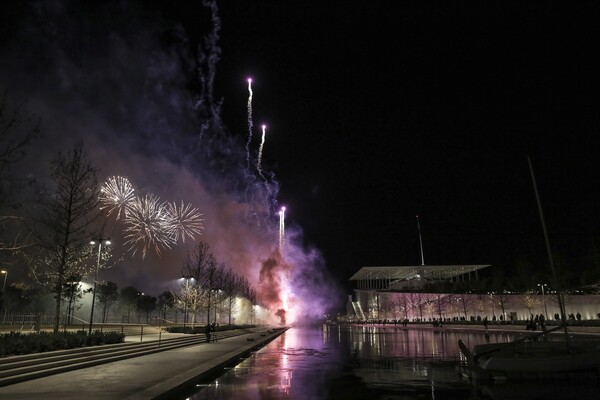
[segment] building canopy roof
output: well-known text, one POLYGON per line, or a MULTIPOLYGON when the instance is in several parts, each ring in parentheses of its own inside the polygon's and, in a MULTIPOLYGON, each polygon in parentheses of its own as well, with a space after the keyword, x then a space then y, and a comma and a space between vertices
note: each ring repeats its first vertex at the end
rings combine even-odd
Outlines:
POLYGON ((371 279, 407 280, 417 278, 436 280, 447 279, 491 266, 492 265, 421 265, 417 266, 373 266, 363 267, 350 278, 351 282, 365 279, 371 279))

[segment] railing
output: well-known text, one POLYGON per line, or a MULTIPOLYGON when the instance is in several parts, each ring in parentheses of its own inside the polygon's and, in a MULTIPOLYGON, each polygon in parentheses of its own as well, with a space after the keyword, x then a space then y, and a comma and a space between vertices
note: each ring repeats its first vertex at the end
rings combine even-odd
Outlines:
MULTIPOLYGON (((12 314, 5 314, 0 322, 0 331, 30 331, 49 330, 54 324, 54 316, 51 314, 36 314, 32 313, 12 314)), ((149 319, 147 324, 145 318, 140 318, 136 315, 132 315, 129 319, 126 314, 122 316, 106 318, 104 322, 94 321, 93 329, 103 330, 107 326, 131 327, 132 326, 142 327, 140 326, 153 327, 160 329, 174 326, 191 327, 193 323, 180 321, 154 316, 149 319)), ((89 328, 89 319, 80 318, 73 314, 69 315, 65 313, 61 315, 59 323, 60 329, 73 330, 79 330, 89 328)), ((196 320, 193 325, 194 327, 204 326, 206 322, 203 320, 196 320)))
POLYGON ((21 331, 34 331, 36 327, 36 324, 39 324, 39 314, 5 314, 2 321, 0 327, 4 328, 1 330, 8 330, 12 331, 16 330, 21 331))

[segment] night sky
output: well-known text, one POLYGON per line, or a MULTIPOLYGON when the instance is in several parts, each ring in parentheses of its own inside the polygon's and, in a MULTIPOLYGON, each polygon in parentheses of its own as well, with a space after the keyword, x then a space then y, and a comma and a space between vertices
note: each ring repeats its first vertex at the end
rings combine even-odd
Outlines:
MULTIPOLYGON (((319 257, 318 268, 342 296, 351 293, 348 278, 363 266, 421 264, 415 215, 420 215, 425 264, 488 264, 514 272, 517 260, 525 258, 537 268, 547 267, 543 237, 527 162, 530 156, 535 172, 552 247, 573 269, 586 262, 600 236, 600 164, 596 137, 600 131, 599 102, 600 5, 596 2, 370 2, 348 1, 219 1, 220 28, 218 45, 221 51, 214 81, 214 96, 222 100, 222 122, 233 141, 244 144, 248 131, 246 78, 253 77, 254 152, 262 123, 268 125, 261 164, 279 190, 273 204, 287 206, 286 221, 299 252, 319 257)), ((209 206, 203 203, 205 188, 191 191, 182 177, 163 186, 152 173, 161 170, 160 150, 166 143, 189 140, 200 128, 183 110, 198 89, 193 70, 181 60, 189 58, 212 26, 201 1, 142 2, 116 2, 98 6, 56 1, 38 7, 1 5, 0 86, 42 119, 47 134, 62 138, 55 145, 76 140, 75 127, 94 150, 104 174, 127 174, 155 192, 184 195, 206 210, 206 238, 220 255, 231 254, 236 246, 217 244, 219 237, 231 235, 223 219, 213 225, 209 206), (158 115, 166 115, 165 130, 146 127, 158 115), (75 118, 49 120, 58 108, 75 118), (132 102, 138 102, 127 119, 118 114, 132 102), (148 93, 165 94, 164 101, 149 101, 148 93), (169 38, 152 36, 162 30, 170 30, 169 38)), ((178 267, 141 273, 133 263, 124 274, 141 287, 155 271, 164 279, 177 275, 178 267)), ((33 154, 44 155, 48 147, 39 145, 33 154)), ((166 257, 175 266, 180 256, 166 257)), ((237 161, 245 163, 243 151, 237 161)))
POLYGON ((511 269, 522 256, 541 269, 548 264, 526 156, 532 160, 553 249, 571 261, 573 268, 591 251, 593 240, 599 238, 600 171, 595 137, 599 131, 598 95, 599 7, 597 3, 499 2, 438 2, 347 2, 336 2, 286 2, 285 8, 277 2, 237 3, 220 7, 223 20, 223 52, 221 86, 231 95, 225 118, 233 130, 243 130, 244 92, 232 84, 252 73, 256 113, 270 125, 266 156, 282 182, 281 201, 289 205, 289 218, 303 226, 306 237, 322 250, 329 267, 343 280, 364 265, 420 265, 416 214, 421 217, 425 264, 487 264, 511 269))

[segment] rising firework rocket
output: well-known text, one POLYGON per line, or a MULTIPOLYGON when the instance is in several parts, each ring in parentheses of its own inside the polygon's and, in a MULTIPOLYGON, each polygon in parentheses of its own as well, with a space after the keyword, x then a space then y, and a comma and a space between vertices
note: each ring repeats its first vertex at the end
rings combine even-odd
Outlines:
POLYGON ((265 140, 266 130, 266 125, 262 124, 262 138, 261 143, 259 148, 257 165, 257 169, 260 175, 262 176, 262 169, 261 165, 262 157, 262 153, 265 140))
POLYGON ((280 221, 279 226, 279 245, 280 251, 284 249, 283 248, 285 240, 285 222, 284 224, 285 216, 285 212, 286 208, 284 207, 283 206, 279 212, 280 221))
POLYGON ((252 96, 253 94, 251 85, 252 79, 248 77, 248 90, 249 94, 247 107, 248 113, 248 138, 246 146, 247 169, 250 170, 250 147, 252 136, 253 123, 252 114, 252 96))

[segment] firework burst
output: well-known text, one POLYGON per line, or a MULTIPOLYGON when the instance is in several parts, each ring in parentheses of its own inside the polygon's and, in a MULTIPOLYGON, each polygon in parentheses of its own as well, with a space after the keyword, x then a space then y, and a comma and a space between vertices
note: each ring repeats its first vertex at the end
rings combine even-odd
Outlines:
POLYGON ((117 176, 113 176, 106 181, 102 186, 100 190, 100 195, 101 209, 107 209, 108 215, 116 212, 116 219, 120 218, 122 213, 126 218, 129 207, 135 199, 133 187, 127 178, 117 176))
POLYGON ((139 246, 142 250, 142 258, 144 258, 149 248, 153 247, 159 257, 162 249, 166 248, 170 249, 176 242, 172 231, 167 228, 169 219, 165 205, 160 200, 157 196, 151 195, 147 195, 144 197, 136 197, 127 210, 125 221, 126 224, 125 233, 126 244, 130 245, 130 250, 135 255, 139 246))
POLYGON ((171 234, 176 242, 183 241, 181 242, 185 243, 186 236, 193 240, 196 235, 201 235, 203 230, 202 215, 197 208, 193 208, 190 204, 185 205, 182 200, 179 207, 175 202, 166 204, 165 208, 167 216, 166 228, 171 234))

